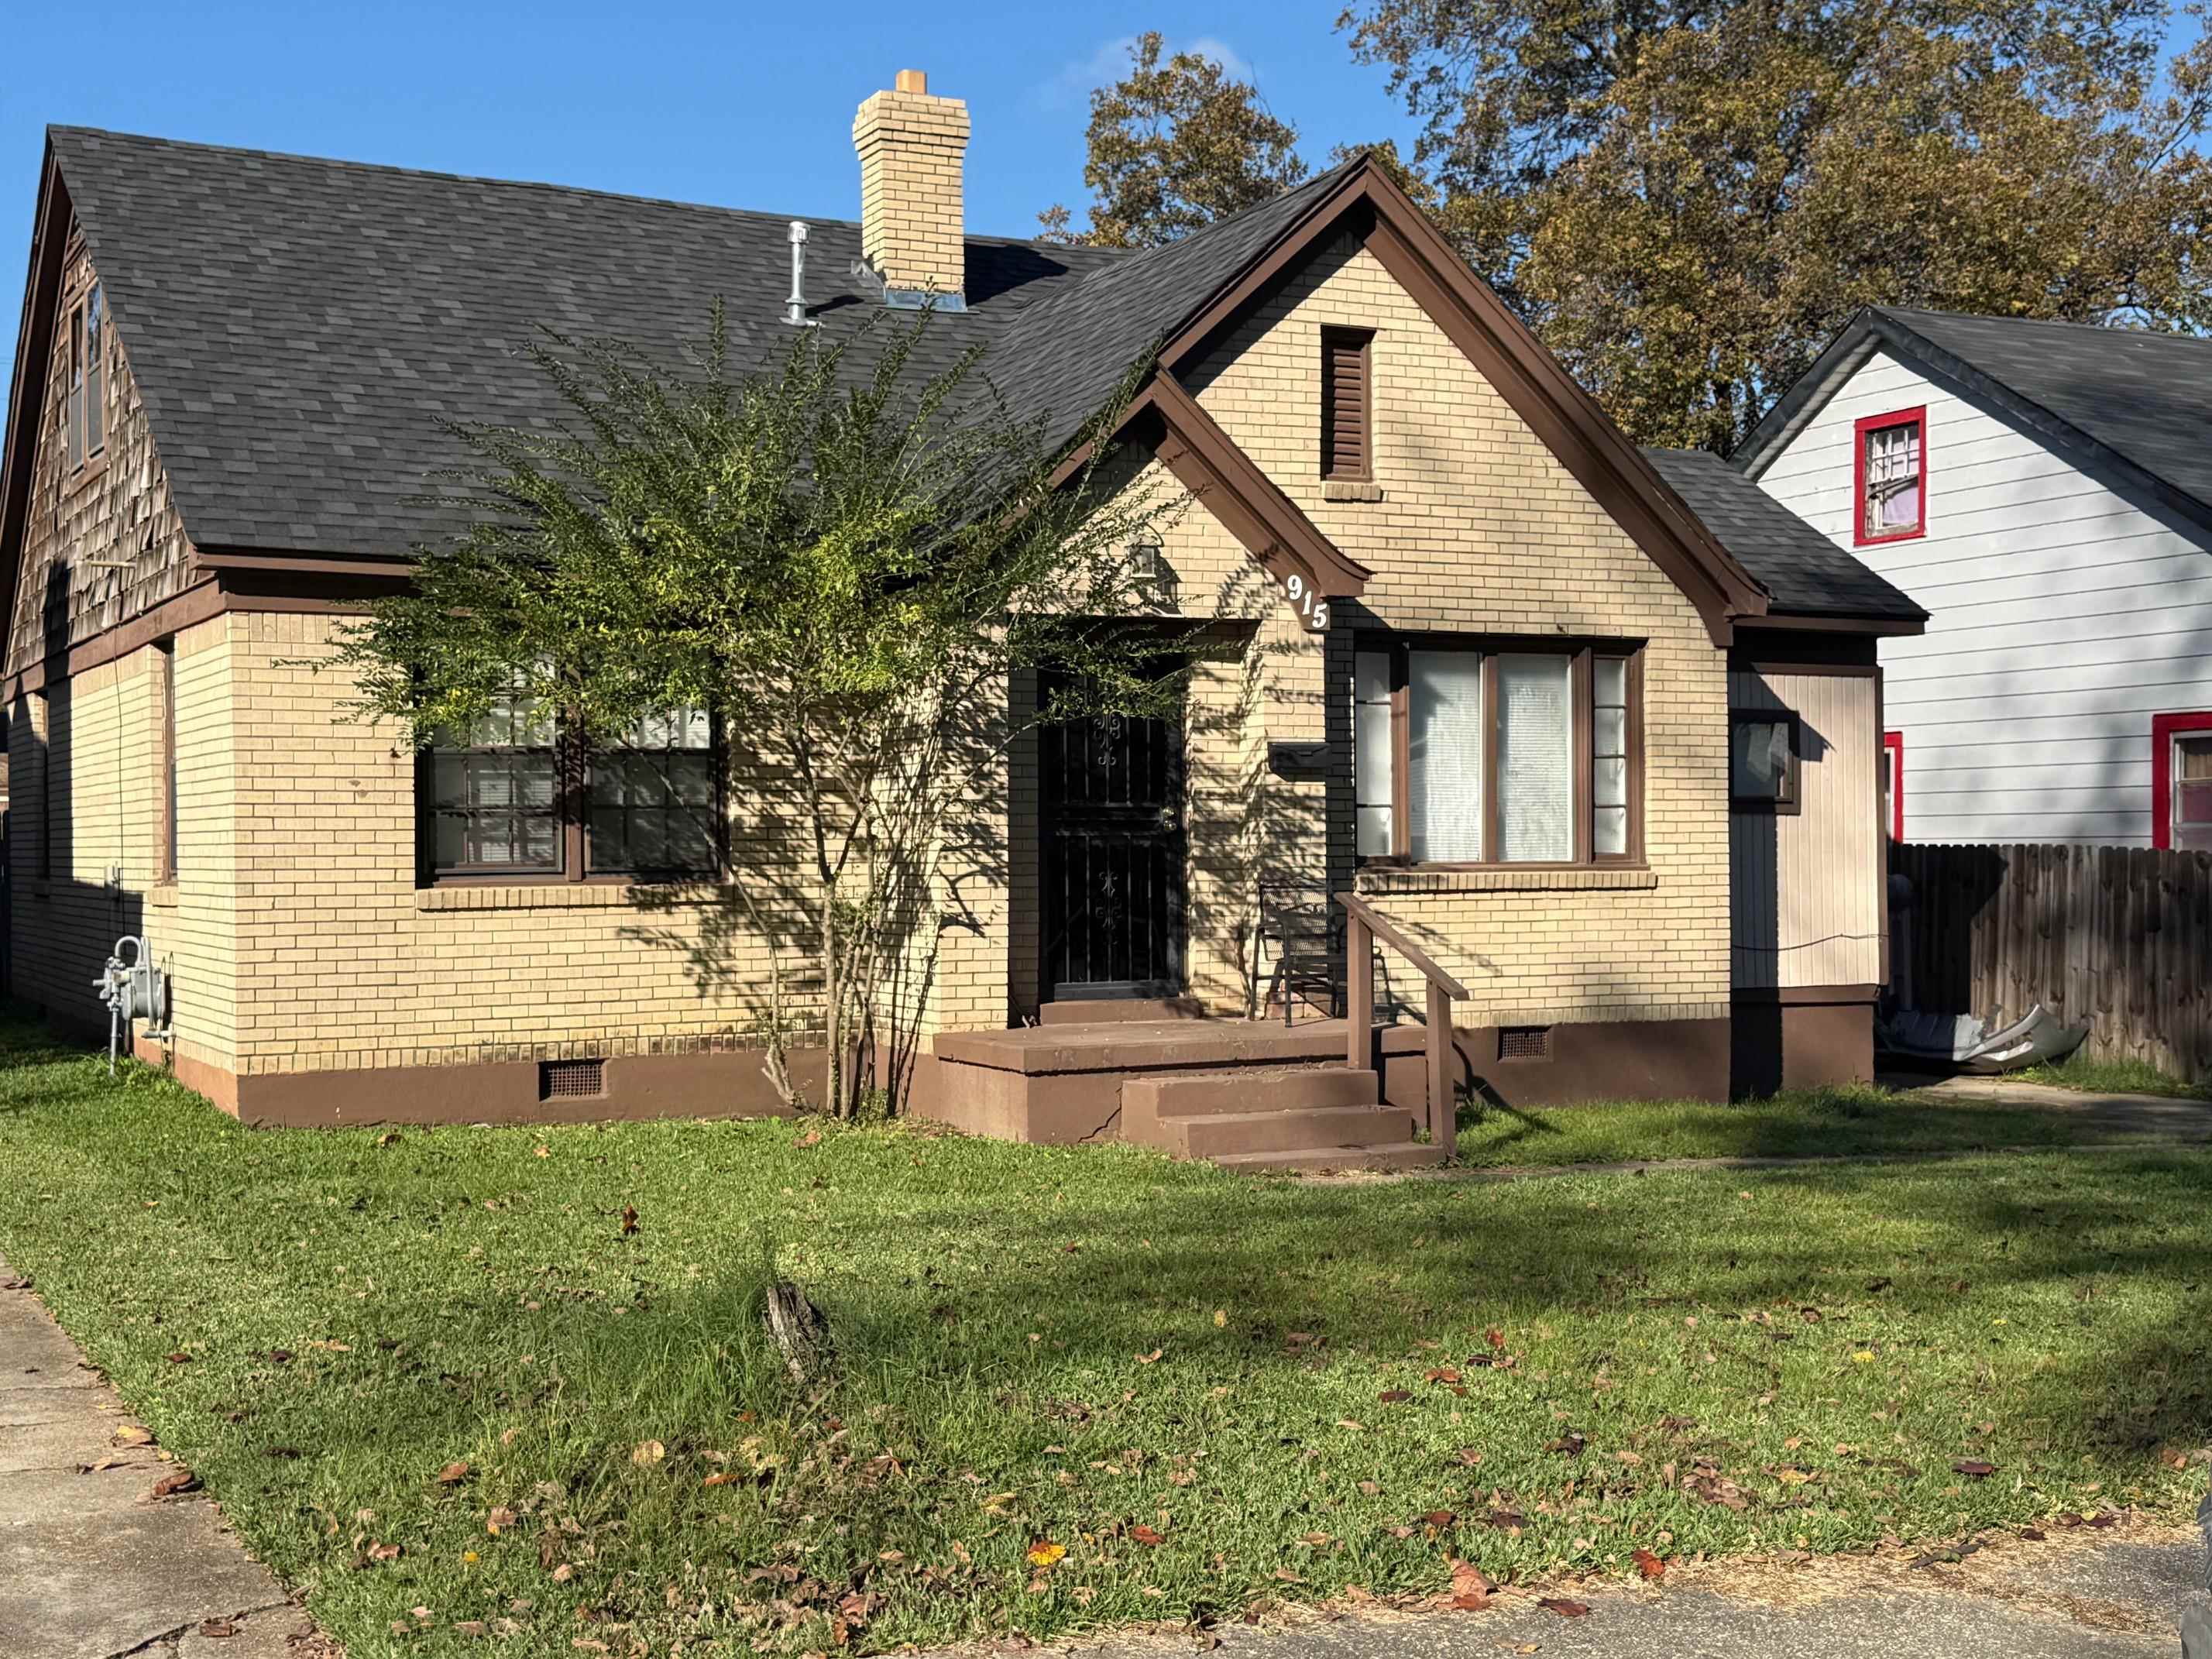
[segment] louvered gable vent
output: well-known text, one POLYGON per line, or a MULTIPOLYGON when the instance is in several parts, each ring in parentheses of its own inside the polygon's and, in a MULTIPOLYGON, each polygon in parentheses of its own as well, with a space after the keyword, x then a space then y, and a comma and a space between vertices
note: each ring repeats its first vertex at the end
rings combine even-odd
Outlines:
POLYGON ((1370 409, 1371 392, 1371 331, 1327 328, 1322 333, 1322 469, 1323 478, 1365 481, 1371 477, 1370 409))

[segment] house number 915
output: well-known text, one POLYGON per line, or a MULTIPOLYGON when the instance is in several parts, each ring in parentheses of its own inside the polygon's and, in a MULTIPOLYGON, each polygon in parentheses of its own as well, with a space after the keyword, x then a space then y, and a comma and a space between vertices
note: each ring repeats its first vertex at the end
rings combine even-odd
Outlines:
POLYGON ((1284 585, 1288 597, 1307 627, 1316 631, 1324 630, 1328 627, 1329 606, 1326 599, 1311 590, 1302 574, 1293 572, 1284 578, 1284 585))

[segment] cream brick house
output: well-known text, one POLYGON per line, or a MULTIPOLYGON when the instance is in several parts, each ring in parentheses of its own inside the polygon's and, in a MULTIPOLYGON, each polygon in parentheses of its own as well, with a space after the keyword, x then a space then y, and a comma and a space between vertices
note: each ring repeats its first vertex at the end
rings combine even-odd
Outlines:
MULTIPOLYGON (((1018 409, 1070 435, 1139 363, 1156 363, 1115 441, 1131 489, 1160 469, 1195 500, 1153 550, 1165 609, 1212 624, 1181 720, 1049 730, 1015 752, 984 815, 1004 857, 964 874, 962 926, 937 939, 914 1103, 969 1127, 1040 1139, 1121 1133, 1269 1161, 1401 1162, 1431 1154, 1439 1086, 1522 1102, 1633 1094, 1699 1095, 1864 1073, 1884 954, 1876 636, 1918 629, 1911 603, 1711 458, 1638 453, 1380 173, 1361 160, 1167 248, 1124 254, 966 236, 960 216, 966 109, 908 72, 859 111, 864 222, 811 224, 811 321, 841 331, 885 305, 934 304, 931 353, 987 345, 986 368, 1018 409), (1273 958, 1341 892, 1382 941, 1380 1025, 1357 971, 1281 1002, 1343 1001, 1346 1017, 1277 1023, 1273 958), (1292 1066, 1265 1091, 1203 1105, 1225 1067, 1292 1066)), ((349 687, 317 670, 349 609, 404 579, 411 549, 462 522, 431 477, 458 458, 441 418, 529 424, 555 412, 515 349, 537 325, 619 339, 672 364, 720 296, 742 349, 782 349, 788 222, 742 212, 56 129, 50 134, 0 491, 13 830, 14 994, 66 1020, 97 1013, 87 988, 116 937, 136 933, 174 974, 172 1027, 138 1048, 249 1121, 495 1119, 769 1109, 757 1040, 770 944, 726 902, 774 856, 777 791, 728 734, 673 717, 615 755, 570 757, 556 722, 526 714, 432 754, 343 716, 349 687)))

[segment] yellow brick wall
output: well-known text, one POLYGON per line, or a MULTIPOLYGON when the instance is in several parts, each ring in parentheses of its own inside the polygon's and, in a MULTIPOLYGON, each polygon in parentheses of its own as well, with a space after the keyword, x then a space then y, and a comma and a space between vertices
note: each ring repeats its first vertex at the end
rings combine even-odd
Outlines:
MULTIPOLYGON (((1352 879, 1349 812, 1328 806, 1348 799, 1351 631, 1360 625, 1449 633, 1626 636, 1645 640, 1646 873, 1362 874, 1359 888, 1474 993, 1456 1012, 1461 1024, 1725 1016, 1729 992, 1725 664, 1694 610, 1369 252, 1348 240, 1317 259, 1219 347, 1190 381, 1203 406, 1346 553, 1374 572, 1361 603, 1339 606, 1327 641, 1296 626, 1286 603, 1202 510, 1168 535, 1169 562, 1184 572, 1187 613, 1262 614, 1261 629, 1243 664, 1202 666, 1194 684, 1190 765, 1192 988, 1223 1012, 1243 1007, 1255 880, 1307 872, 1338 888, 1352 879), (1320 331, 1324 325, 1373 329, 1374 477, 1382 501, 1328 501, 1319 475, 1320 331), (1267 741, 1326 738, 1333 746, 1331 783, 1286 783, 1265 771, 1267 741)), ((1418 1003, 1420 989, 1400 963, 1389 987, 1418 1003)))
MULTIPOLYGON (((243 1073, 452 1063, 575 1054, 617 1055, 752 1043, 770 986, 770 933, 755 926, 734 886, 690 894, 673 906, 643 902, 627 886, 553 885, 416 888, 413 752, 394 732, 339 720, 349 688, 337 672, 315 673, 308 665, 330 657, 334 620, 317 616, 230 616, 239 768, 239 1054, 243 1073)), ((734 791, 738 867, 783 933, 789 972, 803 973, 807 955, 797 920, 775 897, 791 884, 773 802, 734 791)))
POLYGON ((166 785, 160 765, 159 653, 150 646, 18 699, 9 715, 10 763, 17 787, 11 807, 15 993, 71 1024, 106 1022, 90 988, 118 937, 136 933, 175 975, 173 1050, 181 1057, 229 1068, 234 1052, 235 989, 232 967, 232 771, 223 623, 218 619, 177 635, 179 879, 158 883, 158 801, 166 785), (48 873, 40 875, 42 825, 47 849, 48 873))
POLYGON ((891 88, 873 94, 860 106, 852 131, 861 167, 863 253, 892 288, 957 294, 964 289, 963 155, 970 131, 965 101, 891 88))

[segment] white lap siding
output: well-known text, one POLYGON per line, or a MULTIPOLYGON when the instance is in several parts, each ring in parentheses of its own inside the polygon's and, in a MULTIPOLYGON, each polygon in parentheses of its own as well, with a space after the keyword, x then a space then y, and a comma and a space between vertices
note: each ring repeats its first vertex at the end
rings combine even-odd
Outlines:
POLYGON ((2008 420, 1883 352, 1869 359, 1759 476, 1766 490, 1901 588, 1932 614, 1924 636, 1881 641, 1886 726, 1905 735, 1905 836, 1916 842, 2151 844, 2151 717, 2160 712, 2212 709, 2212 554, 2197 528, 2135 502, 2008 420), (1854 423, 1862 417, 1924 404, 1928 533, 1916 539, 1854 547, 1854 423))

